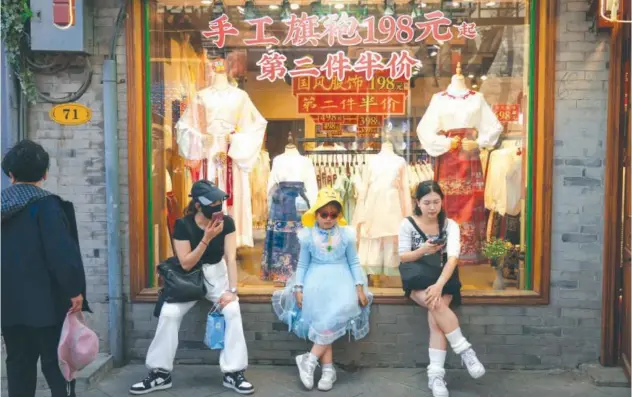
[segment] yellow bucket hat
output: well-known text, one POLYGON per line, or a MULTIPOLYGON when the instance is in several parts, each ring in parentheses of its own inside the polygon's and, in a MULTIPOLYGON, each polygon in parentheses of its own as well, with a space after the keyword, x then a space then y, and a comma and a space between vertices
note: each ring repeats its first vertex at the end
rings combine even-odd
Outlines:
MULTIPOLYGON (((324 188, 319 191, 317 197, 315 204, 307 211, 302 215, 302 222, 303 226, 308 227, 313 227, 316 223, 316 212, 321 208, 332 202, 336 202, 340 204, 341 207, 343 207, 343 203, 338 193, 334 189, 327 187, 329 188, 324 188)), ((337 222, 339 226, 346 226, 347 222, 343 216, 339 216, 337 222)))

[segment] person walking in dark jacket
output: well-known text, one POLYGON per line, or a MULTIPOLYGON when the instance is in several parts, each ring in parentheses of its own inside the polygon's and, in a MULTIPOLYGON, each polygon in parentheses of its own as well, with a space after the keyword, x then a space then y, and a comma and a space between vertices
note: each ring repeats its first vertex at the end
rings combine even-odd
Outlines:
POLYGON ((53 397, 75 396, 73 382, 67 382, 59 367, 57 349, 65 316, 69 312, 90 311, 86 298, 86 282, 79 244, 73 204, 41 188, 49 167, 49 156, 42 146, 30 140, 23 140, 10 150, 2 161, 2 170, 11 179, 12 185, 1 192, 1 329, 6 348, 7 357, 6 362, 9 397, 34 397, 37 379, 37 361, 41 358, 41 367, 53 397))

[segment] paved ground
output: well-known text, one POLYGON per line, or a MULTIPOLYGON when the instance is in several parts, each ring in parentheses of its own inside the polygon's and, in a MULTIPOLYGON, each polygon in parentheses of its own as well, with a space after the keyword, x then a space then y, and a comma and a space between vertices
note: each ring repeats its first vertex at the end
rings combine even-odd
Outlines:
MULTIPOLYGON (((450 397, 620 397, 630 397, 630 388, 595 387, 586 376, 577 372, 510 371, 489 373, 483 378, 477 381, 471 380, 465 371, 450 371, 446 379, 451 392, 450 397)), ((427 391, 425 371, 420 369, 364 369, 354 372, 345 372, 338 369, 338 381, 332 391, 326 394, 329 397, 405 397, 413 396, 428 397, 432 395, 427 391)), ((152 393, 151 397, 222 397, 237 396, 235 392, 225 390, 221 384, 221 376, 218 368, 209 366, 187 366, 181 365, 176 367, 174 374, 174 387, 167 391, 152 393)), ((256 397, 295 397, 321 394, 316 390, 309 392, 303 389, 297 376, 296 367, 287 367, 257 366, 249 369, 247 375, 257 388, 256 397)), ((78 397, 119 397, 128 396, 128 387, 146 375, 146 369, 141 365, 129 365, 111 373, 92 390, 80 393, 78 397)), ((48 395, 38 391, 38 397, 48 395)))

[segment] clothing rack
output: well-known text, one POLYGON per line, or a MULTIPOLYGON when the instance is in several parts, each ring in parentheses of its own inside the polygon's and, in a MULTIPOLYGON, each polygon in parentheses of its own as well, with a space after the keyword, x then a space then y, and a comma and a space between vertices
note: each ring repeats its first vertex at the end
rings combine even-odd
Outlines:
POLYGON ((316 138, 299 138, 295 140, 299 143, 323 143, 327 142, 332 143, 352 143, 360 141, 361 142, 380 142, 383 140, 380 138, 369 138, 347 137, 318 137, 316 138))
MULTIPOLYGON (((309 155, 339 155, 364 154, 377 154, 382 151, 378 149, 371 149, 353 150, 349 149, 347 150, 303 150, 304 154, 309 155)), ((426 154, 426 151, 423 149, 410 149, 405 153, 412 154, 426 154)))

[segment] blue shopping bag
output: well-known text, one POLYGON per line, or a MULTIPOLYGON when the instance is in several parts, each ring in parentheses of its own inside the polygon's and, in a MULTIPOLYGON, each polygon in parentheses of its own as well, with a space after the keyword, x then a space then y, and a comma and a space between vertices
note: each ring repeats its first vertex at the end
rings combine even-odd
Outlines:
POLYGON ((208 313, 204 341, 205 345, 212 350, 224 350, 225 326, 225 319, 223 314, 218 310, 220 306, 215 305, 212 310, 208 313))

